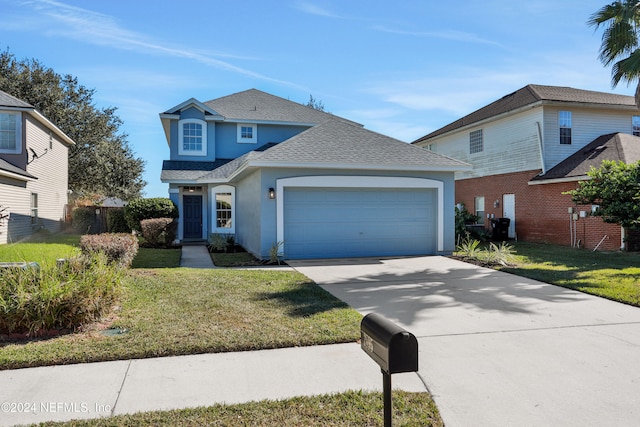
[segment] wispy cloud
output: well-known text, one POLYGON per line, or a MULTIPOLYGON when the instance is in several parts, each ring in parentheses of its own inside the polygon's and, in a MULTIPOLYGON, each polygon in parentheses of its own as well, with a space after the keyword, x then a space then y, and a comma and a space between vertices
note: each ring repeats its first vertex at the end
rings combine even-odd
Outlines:
POLYGON ((42 27, 47 35, 68 38, 95 45, 106 46, 117 49, 137 51, 144 54, 176 57, 191 60, 212 67, 258 79, 298 89, 306 89, 294 83, 273 78, 245 68, 240 67, 215 57, 239 58, 229 54, 221 54, 213 55, 209 53, 180 46, 172 46, 163 41, 157 41, 143 34, 124 28, 111 16, 52 0, 34 0, 23 3, 48 19, 48 25, 42 27))
POLYGON ((382 32, 399 35, 415 37, 434 38, 449 40, 454 41, 474 43, 501 46, 503 46, 498 42, 480 37, 475 34, 453 30, 428 32, 416 31, 411 31, 399 30, 379 25, 373 27, 373 29, 382 32))
POLYGON ((300 1, 302 2, 297 2, 293 7, 304 13, 319 16, 331 18, 345 19, 345 17, 340 16, 331 12, 326 9, 314 4, 308 2, 304 2, 300 1))

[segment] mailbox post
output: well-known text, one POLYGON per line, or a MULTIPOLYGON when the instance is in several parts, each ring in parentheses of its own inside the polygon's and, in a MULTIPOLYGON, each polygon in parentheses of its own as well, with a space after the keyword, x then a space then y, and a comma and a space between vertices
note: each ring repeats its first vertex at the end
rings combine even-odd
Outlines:
POLYGON ((418 372, 418 344, 414 335, 380 315, 375 313, 370 313, 364 317, 361 323, 361 347, 381 368, 383 377, 384 413, 384 427, 392 427, 392 398, 391 373, 418 372))

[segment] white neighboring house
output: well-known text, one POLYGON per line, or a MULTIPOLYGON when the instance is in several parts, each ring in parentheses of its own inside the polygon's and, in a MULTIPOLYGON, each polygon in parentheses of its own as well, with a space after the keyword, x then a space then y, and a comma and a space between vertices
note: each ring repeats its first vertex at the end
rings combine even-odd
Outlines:
POLYGON ((59 231, 65 215, 65 206, 68 200, 68 149, 76 143, 40 113, 31 105, 0 90, 0 206, 4 209, 3 216, 8 214, 8 218, 0 220, 0 244, 18 241, 43 228, 54 232, 59 231))

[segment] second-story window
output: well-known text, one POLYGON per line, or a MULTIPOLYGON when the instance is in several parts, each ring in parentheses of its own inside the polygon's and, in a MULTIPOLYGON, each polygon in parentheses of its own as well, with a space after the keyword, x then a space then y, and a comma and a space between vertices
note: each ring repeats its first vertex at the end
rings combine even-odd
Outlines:
POLYGON ((257 124, 238 123, 237 128, 237 143, 257 143, 257 124))
POLYGON ((478 153, 483 151, 483 129, 470 132, 469 136, 470 150, 470 154, 478 153))
POLYGON ((559 130, 560 144, 572 144, 572 113, 569 111, 559 111, 559 130))
POLYGON ((16 154, 21 152, 21 125, 20 114, 12 113, 6 113, 0 112, 0 153, 16 154))
POLYGON ((179 155, 189 155, 202 156, 206 155, 207 146, 206 123, 200 120, 194 119, 187 119, 179 121, 179 155))
POLYGON ((635 136, 640 136, 640 116, 632 116, 632 134, 635 136))

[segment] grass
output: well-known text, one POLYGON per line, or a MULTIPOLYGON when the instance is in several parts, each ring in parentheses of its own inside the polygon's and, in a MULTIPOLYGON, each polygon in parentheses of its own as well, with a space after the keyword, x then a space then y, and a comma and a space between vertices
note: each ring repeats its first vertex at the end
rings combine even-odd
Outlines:
POLYGON ((215 266, 222 267, 229 267, 252 266, 259 266, 263 264, 252 255, 247 252, 237 252, 235 253, 210 253, 211 257, 215 266))
POLYGON ((154 249, 141 247, 133 261, 132 268, 175 268, 180 267, 181 249, 154 249))
MULTIPOLYGON (((189 409, 140 413, 106 418, 58 423, 51 422, 39 424, 43 426, 85 426, 90 427, 154 425, 159 426, 261 426, 265 427, 278 426, 294 426, 298 427, 313 426, 354 427, 383 425, 383 397, 381 393, 350 391, 344 393, 311 397, 299 397, 277 401, 264 401, 233 405, 218 405, 189 409)), ((393 425, 423 427, 440 427, 444 424, 434 403, 428 393, 412 393, 400 391, 393 391, 393 425)))
POLYGON ((130 269, 124 288, 125 297, 112 327, 127 333, 105 336, 98 331, 89 331, 39 341, 0 344, 0 370, 36 366, 214 352, 239 351, 357 341, 359 337, 360 315, 297 272, 272 271, 205 270, 177 268, 173 269, 130 269))
POLYGON ((503 267, 499 270, 595 295, 635 306, 640 306, 640 254, 635 252, 595 252, 583 249, 574 249, 562 246, 517 242, 514 246, 512 266, 503 267))
POLYGON ((79 244, 80 235, 75 235, 57 234, 53 235, 46 233, 33 235, 28 241, 23 242, 0 245, 0 262, 29 262, 34 261, 43 264, 53 264, 57 258, 69 258, 80 253, 79 244))

